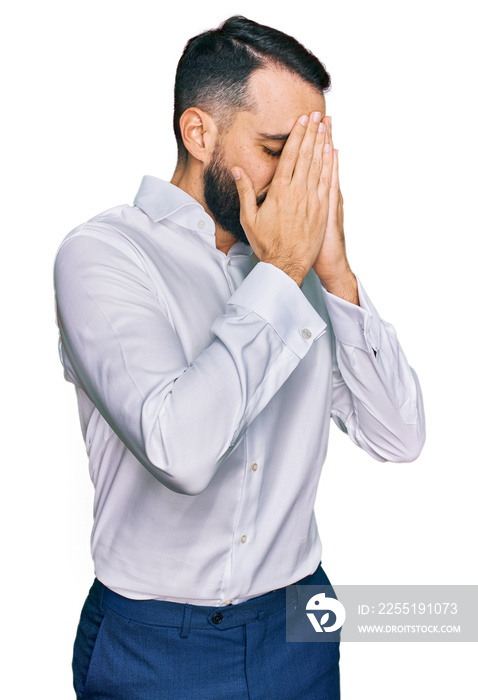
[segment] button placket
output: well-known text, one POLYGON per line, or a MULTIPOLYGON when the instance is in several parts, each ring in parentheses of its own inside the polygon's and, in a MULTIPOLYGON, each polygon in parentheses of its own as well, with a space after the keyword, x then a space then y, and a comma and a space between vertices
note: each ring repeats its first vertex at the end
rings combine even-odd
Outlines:
POLYGON ((236 291, 236 287, 230 273, 231 265, 231 260, 230 258, 226 261, 228 262, 224 261, 222 267, 225 278, 226 276, 227 284, 228 284, 231 295, 236 291))

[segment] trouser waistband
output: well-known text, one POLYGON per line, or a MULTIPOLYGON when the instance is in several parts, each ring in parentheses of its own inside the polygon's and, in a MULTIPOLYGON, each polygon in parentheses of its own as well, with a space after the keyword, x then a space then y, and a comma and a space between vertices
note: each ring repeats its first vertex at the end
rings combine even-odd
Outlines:
POLYGON ((91 592, 100 596, 101 604, 128 619, 145 624, 181 628, 181 636, 188 636, 190 628, 212 628, 223 630, 261 620, 285 608, 287 587, 292 591, 287 603, 297 605, 298 597, 297 586, 323 582, 314 579, 322 579, 320 562, 317 571, 289 586, 278 589, 235 605, 213 607, 154 600, 136 600, 124 597, 109 589, 96 578, 91 592))

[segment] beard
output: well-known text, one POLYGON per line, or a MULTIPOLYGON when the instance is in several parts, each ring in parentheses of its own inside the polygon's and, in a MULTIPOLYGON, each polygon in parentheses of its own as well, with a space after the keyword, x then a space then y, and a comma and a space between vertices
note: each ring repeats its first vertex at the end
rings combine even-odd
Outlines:
MULTIPOLYGON (((226 165, 222 147, 218 143, 204 172, 204 193, 205 201, 217 224, 230 233, 238 240, 246 244, 250 245, 240 221, 240 202, 234 178, 226 165)), ((266 197, 265 192, 256 199, 257 207, 262 204, 266 197)))

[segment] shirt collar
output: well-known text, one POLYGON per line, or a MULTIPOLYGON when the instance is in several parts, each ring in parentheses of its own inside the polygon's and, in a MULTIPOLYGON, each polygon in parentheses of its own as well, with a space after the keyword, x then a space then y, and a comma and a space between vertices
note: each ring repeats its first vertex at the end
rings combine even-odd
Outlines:
POLYGON ((210 220, 213 223, 211 218, 207 215, 202 206, 195 199, 179 188, 171 183, 149 175, 145 175, 142 179, 140 187, 134 201, 134 205, 138 207, 151 218, 154 222, 158 222, 165 218, 169 218, 177 211, 186 207, 194 206, 199 207, 210 220))
MULTIPOLYGON (((212 244, 215 248, 215 224, 213 220, 206 212, 200 203, 184 191, 171 183, 146 174, 142 179, 139 190, 134 200, 134 205, 140 209, 154 222, 159 222, 165 219, 171 220, 187 228, 200 234, 205 234, 210 237, 212 244)), ((252 253, 252 247, 238 241, 231 247, 230 252, 246 255, 252 253)))

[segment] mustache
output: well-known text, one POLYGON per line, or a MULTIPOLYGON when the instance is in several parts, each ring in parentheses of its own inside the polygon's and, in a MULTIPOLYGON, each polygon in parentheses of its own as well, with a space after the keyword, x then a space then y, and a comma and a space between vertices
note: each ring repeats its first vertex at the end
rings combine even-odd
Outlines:
POLYGON ((267 196, 267 192, 265 192, 256 198, 256 203, 259 208, 265 200, 267 196))
MULTIPOLYGON (((240 202, 239 197, 235 183, 231 176, 229 181, 229 185, 230 189, 232 195, 237 209, 241 208, 240 207, 240 202)), ((257 207, 260 207, 266 199, 268 192, 264 192, 256 198, 256 203, 257 207)))

